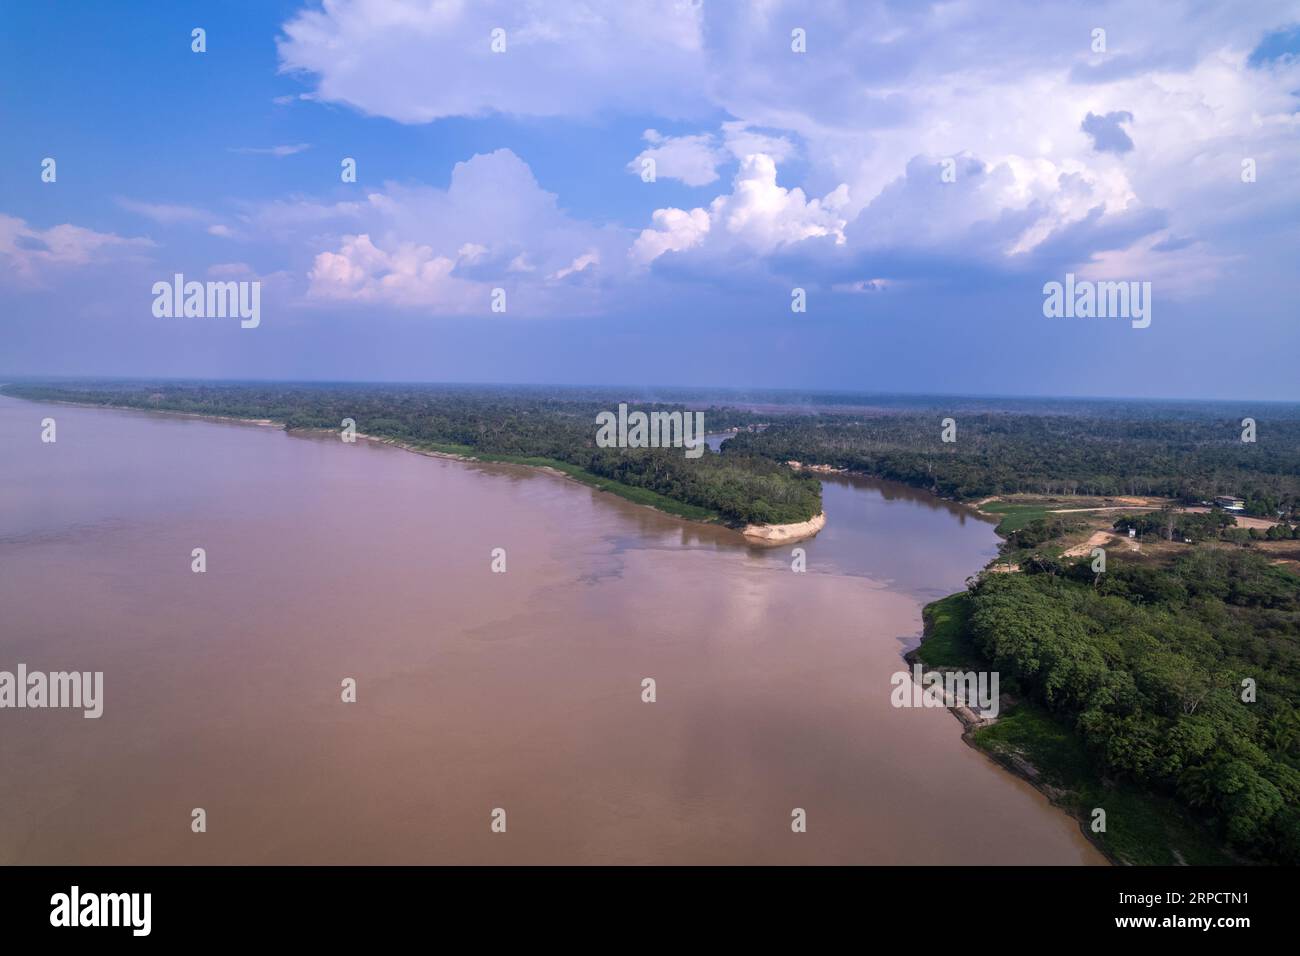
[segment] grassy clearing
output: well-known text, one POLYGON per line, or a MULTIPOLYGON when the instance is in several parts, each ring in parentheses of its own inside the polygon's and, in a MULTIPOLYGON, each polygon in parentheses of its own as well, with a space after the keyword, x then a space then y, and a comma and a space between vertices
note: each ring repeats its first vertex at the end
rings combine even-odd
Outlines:
POLYGON ((995 530, 999 536, 1005 537, 1010 533, 1024 527, 1033 520, 1046 517, 1054 506, 1043 504, 1028 504, 998 501, 979 506, 981 512, 1002 517, 995 530))
MULTIPOLYGON (((1014 531, 1019 530, 1033 520, 1047 517, 1054 512, 1069 512, 1060 516, 1092 522, 1108 527, 1118 513, 1115 509, 1120 506, 1119 499, 1072 496, 1023 500, 999 500, 980 505, 978 509, 983 513, 1002 517, 995 531, 1003 537, 1014 531)), ((1154 505, 1131 505, 1132 512, 1151 511, 1154 505)))

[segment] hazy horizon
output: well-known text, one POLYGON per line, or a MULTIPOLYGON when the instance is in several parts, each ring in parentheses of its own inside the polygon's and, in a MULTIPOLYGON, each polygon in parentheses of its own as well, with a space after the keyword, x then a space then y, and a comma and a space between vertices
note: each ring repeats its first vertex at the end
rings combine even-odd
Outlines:
POLYGON ((220 378, 139 376, 8 374, 0 373, 0 385, 26 383, 95 384, 130 383, 238 385, 248 384, 322 386, 448 386, 474 388, 539 388, 601 390, 624 390, 777 394, 820 396, 959 399, 988 401, 1139 402, 1154 404, 1186 403, 1191 404, 1218 404, 1255 403, 1271 405, 1300 405, 1300 398, 1258 398, 1233 396, 1119 395, 1045 393, 997 393, 885 390, 849 387, 697 384, 650 382, 509 381, 457 380, 264 378, 224 377, 220 378))

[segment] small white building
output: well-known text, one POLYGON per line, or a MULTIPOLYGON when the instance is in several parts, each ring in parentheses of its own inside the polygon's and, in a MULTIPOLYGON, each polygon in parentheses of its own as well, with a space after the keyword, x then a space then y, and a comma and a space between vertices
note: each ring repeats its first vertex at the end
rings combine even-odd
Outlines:
POLYGON ((1240 498, 1231 496, 1216 496, 1214 500, 1214 505, 1226 511, 1233 512, 1239 512, 1244 511, 1244 500, 1240 498))

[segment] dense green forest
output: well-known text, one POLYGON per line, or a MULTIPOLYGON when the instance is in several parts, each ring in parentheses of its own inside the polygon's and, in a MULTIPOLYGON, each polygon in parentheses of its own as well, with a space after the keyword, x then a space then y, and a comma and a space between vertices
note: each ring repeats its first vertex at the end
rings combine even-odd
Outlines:
POLYGON ((976 647, 994 666, 1014 676, 1026 693, 1074 726, 1102 771, 1172 797, 1206 820, 1237 850, 1277 862, 1300 863, 1300 596, 1300 579, 1245 549, 1194 548, 1165 568, 1117 563, 1105 574, 1095 575, 1084 560, 1059 573, 988 574, 972 584, 971 630, 976 647))
MULTIPOLYGON (((140 383, 79 386, 10 385, 4 391, 20 397, 276 421, 291 429, 338 429, 345 417, 354 420, 359 433, 406 443, 420 449, 539 464, 562 463, 574 477, 596 476, 626 488, 643 490, 690 507, 679 512, 695 518, 713 516, 730 525, 802 522, 821 512, 821 485, 814 477, 795 473, 784 464, 762 456, 706 453, 695 459, 686 458, 682 449, 625 449, 596 447, 596 415, 630 398, 584 389, 455 386, 203 384, 154 384, 140 383)), ((703 409, 705 429, 722 430, 752 425, 758 417, 741 409, 703 409)), ((682 411, 683 405, 635 404, 642 411, 682 411)))
POLYGON ((941 441, 942 413, 907 411, 869 417, 832 414, 784 416, 762 431, 737 435, 726 451, 837 467, 907 483, 960 501, 1013 493, 1107 495, 1155 495, 1194 503, 1229 493, 1245 499, 1247 514, 1268 515, 1300 512, 1300 419, 1289 408, 1285 416, 1259 420, 1255 442, 1242 442, 1241 418, 1189 417, 1100 417, 1094 414, 965 413, 956 415, 956 442, 941 441))

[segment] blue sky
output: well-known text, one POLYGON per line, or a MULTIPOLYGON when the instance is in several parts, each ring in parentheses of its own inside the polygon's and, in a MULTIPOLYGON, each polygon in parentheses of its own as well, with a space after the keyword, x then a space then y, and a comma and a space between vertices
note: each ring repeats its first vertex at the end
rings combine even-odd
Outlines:
POLYGON ((924 392, 1297 399, 1300 196, 1300 17, 1294 4, 987 3, 495 2, 334 0, 324 2, 5 4, 0 17, 0 261, 1 374, 725 385, 924 392), (222 318, 155 318, 151 285, 180 271, 188 280, 261 282, 261 324, 254 330, 222 318), (1045 318, 1042 286, 1069 273, 1088 280, 1151 282, 1152 325, 1137 330, 1125 319, 1045 318), (357 160, 357 183, 339 180, 343 157, 357 160), (807 312, 790 311, 793 288, 806 289, 807 312), (192 28, 206 29, 207 52, 191 51, 192 28), (41 182, 44 158, 56 159, 57 181, 41 182), (495 288, 506 289, 506 312, 490 311, 495 288), (1255 182, 1242 182, 1242 161, 1254 160, 1255 182), (505 52, 490 50, 496 27, 504 30, 505 52), (792 50, 793 30, 804 31, 806 53, 792 50))

